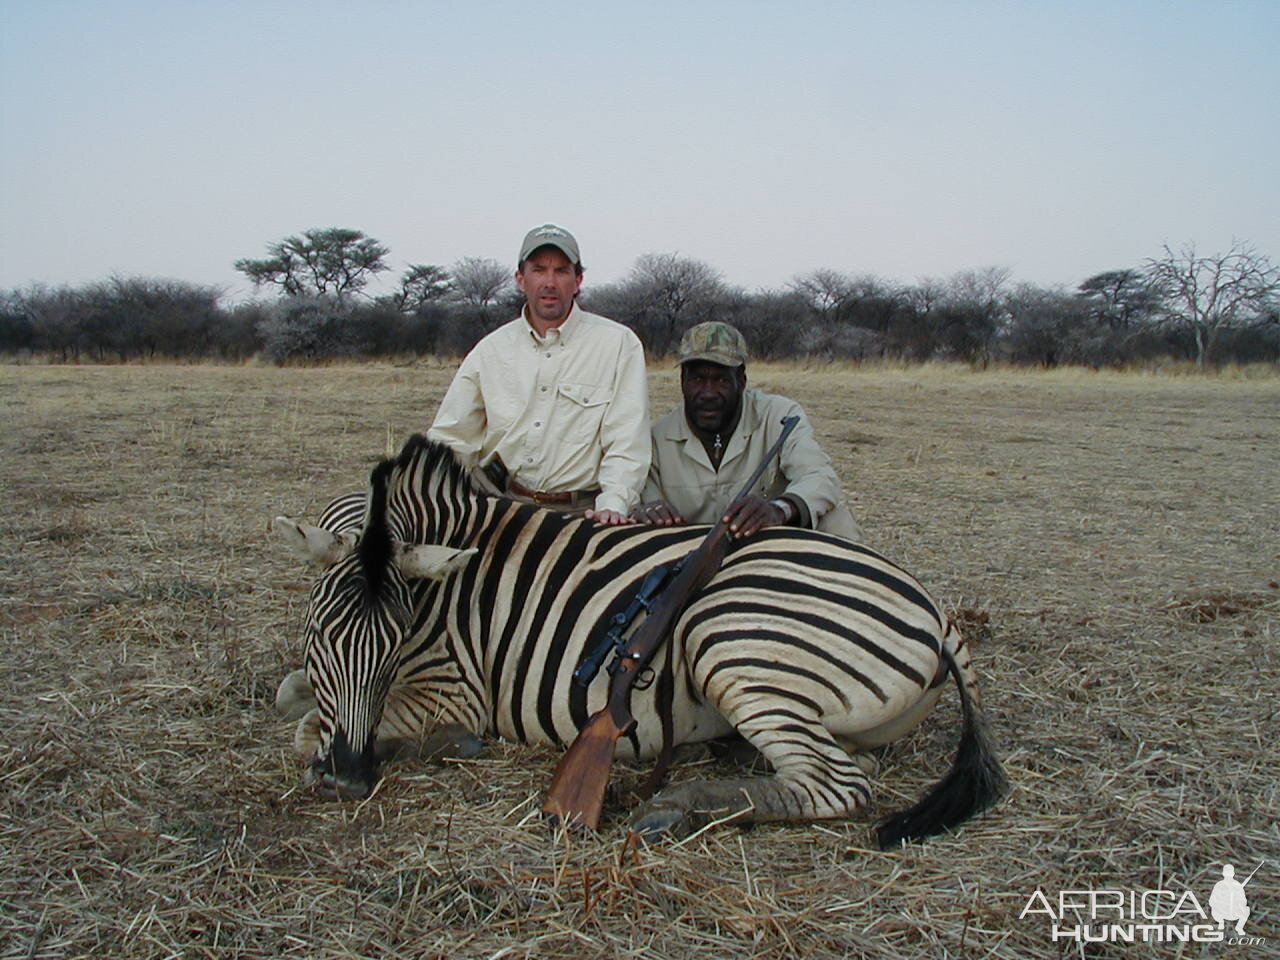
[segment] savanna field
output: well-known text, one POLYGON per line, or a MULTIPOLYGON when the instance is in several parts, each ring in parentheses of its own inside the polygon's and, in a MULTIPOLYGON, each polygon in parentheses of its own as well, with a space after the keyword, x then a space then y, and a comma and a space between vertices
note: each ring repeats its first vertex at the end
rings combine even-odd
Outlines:
MULTIPOLYGON (((923 727, 881 755, 875 803, 860 820, 709 830, 680 843, 636 844, 616 807, 591 838, 552 834, 538 815, 555 752, 492 741, 483 757, 436 766, 401 760, 363 803, 325 801, 299 786, 303 766, 272 706, 277 683, 301 661, 301 629, 312 575, 267 534, 273 515, 313 518, 332 496, 363 487, 375 461, 428 423, 455 366, 447 362, 304 369, 245 366, 1 366, 0 730, 0 958, 680 958, 1266 957, 1280 952, 1280 377, 1248 374, 1193 376, 752 365, 752 384, 799 399, 836 464, 869 543, 916 574, 967 631, 1013 791, 1004 803, 953 834, 883 853, 870 840, 874 819, 911 802, 946 771, 957 742, 960 708, 952 685, 923 727), (1248 886, 1251 944, 1055 944, 1045 915, 1021 916, 1035 890, 1191 890, 1204 906, 1225 862, 1243 876, 1265 861, 1248 886)), ((650 380, 655 415, 676 403, 675 371, 655 364, 650 380)), ((679 765, 673 777, 733 775, 725 760, 679 765)))

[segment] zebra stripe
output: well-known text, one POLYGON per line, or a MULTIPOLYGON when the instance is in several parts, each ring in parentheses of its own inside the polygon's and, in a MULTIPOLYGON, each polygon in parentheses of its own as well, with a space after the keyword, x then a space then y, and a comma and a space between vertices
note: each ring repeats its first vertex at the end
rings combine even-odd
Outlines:
MULTIPOLYGON (((355 552, 327 569, 311 593, 305 666, 318 708, 306 722, 317 777, 354 793, 372 783, 377 742, 424 735, 451 726, 531 743, 566 744, 606 700, 608 677, 601 674, 586 689, 570 680, 587 649, 630 601, 648 570, 684 555, 702 539, 706 527, 610 527, 477 493, 449 450, 415 436, 400 455, 374 469, 368 497, 342 497, 325 511, 320 524, 334 533, 358 532, 355 552), (465 568, 443 581, 405 578, 397 568, 398 545, 426 543, 477 550, 465 568)), ((905 837, 945 829, 995 801, 1004 781, 979 721, 976 681, 967 648, 920 583, 875 551, 814 531, 774 527, 732 547, 720 572, 690 603, 675 625, 668 659, 655 659, 656 681, 632 697, 637 726, 619 749, 636 757, 653 756, 661 746, 664 714, 678 744, 738 732, 759 749, 775 770, 771 777, 684 784, 655 796, 636 821, 647 828, 690 822, 719 804, 750 804, 745 816, 758 820, 846 816, 870 800, 869 780, 848 745, 872 745, 900 735, 927 713, 949 671, 960 687, 966 727, 961 756, 929 810, 914 810, 905 837)))

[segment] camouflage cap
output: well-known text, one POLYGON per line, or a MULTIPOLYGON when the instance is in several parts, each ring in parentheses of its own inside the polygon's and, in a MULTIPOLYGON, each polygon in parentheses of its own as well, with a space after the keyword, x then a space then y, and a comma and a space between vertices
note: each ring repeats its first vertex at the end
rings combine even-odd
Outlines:
POLYGON ((546 223, 531 230, 527 233, 521 246, 518 262, 522 264, 537 249, 544 246, 553 246, 565 254, 574 266, 581 266, 581 260, 578 243, 571 233, 562 227, 550 223, 546 223))
POLYGON ((678 351, 678 364, 694 361, 707 361, 731 367, 745 366, 748 355, 746 342, 742 334, 730 324, 719 321, 711 321, 698 324, 687 330, 683 336, 678 351))

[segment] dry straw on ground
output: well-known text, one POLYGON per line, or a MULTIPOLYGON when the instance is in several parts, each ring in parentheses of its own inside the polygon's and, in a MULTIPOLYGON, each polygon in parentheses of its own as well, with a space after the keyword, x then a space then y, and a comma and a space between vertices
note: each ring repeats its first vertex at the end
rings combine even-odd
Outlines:
MULTIPOLYGON (((586 841, 549 835, 536 813, 555 758, 547 750, 493 742, 484 758, 437 767, 398 763, 371 798, 357 805, 326 802, 296 788, 301 768, 269 706, 277 680, 297 663, 308 576, 267 538, 266 521, 277 513, 314 515, 330 496, 362 486, 375 457, 426 422, 449 378, 447 364, 299 370, 198 367, 2 367, 4 532, 0 555, 0 957, 652 957, 1047 957, 1083 955, 1051 940, 1044 917, 1018 917, 1035 888, 1189 888, 1204 902, 1225 861, 1245 872, 1268 859, 1249 887, 1252 933, 1280 948, 1276 647, 1280 611, 1280 383, 1258 380, 755 367, 753 380, 804 402, 838 466, 870 541, 918 574, 966 623, 1015 792, 1002 806, 952 835, 887 853, 868 849, 870 820, 918 795, 949 763, 959 722, 953 693, 917 733, 884 753, 875 807, 860 821, 708 831, 680 844, 635 847, 619 814, 586 841)), ((1089 947, 1088 957, 1225 955, 1171 944, 1153 948, 1089 947)), ((675 397, 672 372, 654 368, 655 411, 675 397)), ((680 777, 724 773, 712 760, 680 767, 680 777)))

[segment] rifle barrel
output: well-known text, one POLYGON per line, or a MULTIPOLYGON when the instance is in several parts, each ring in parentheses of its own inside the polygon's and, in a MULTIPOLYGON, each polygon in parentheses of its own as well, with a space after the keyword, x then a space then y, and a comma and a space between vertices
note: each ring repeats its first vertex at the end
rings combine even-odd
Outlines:
POLYGON ((1247 884, 1253 877, 1257 872, 1267 861, 1263 860, 1259 864, 1241 884, 1241 886, 1247 885, 1247 884))

